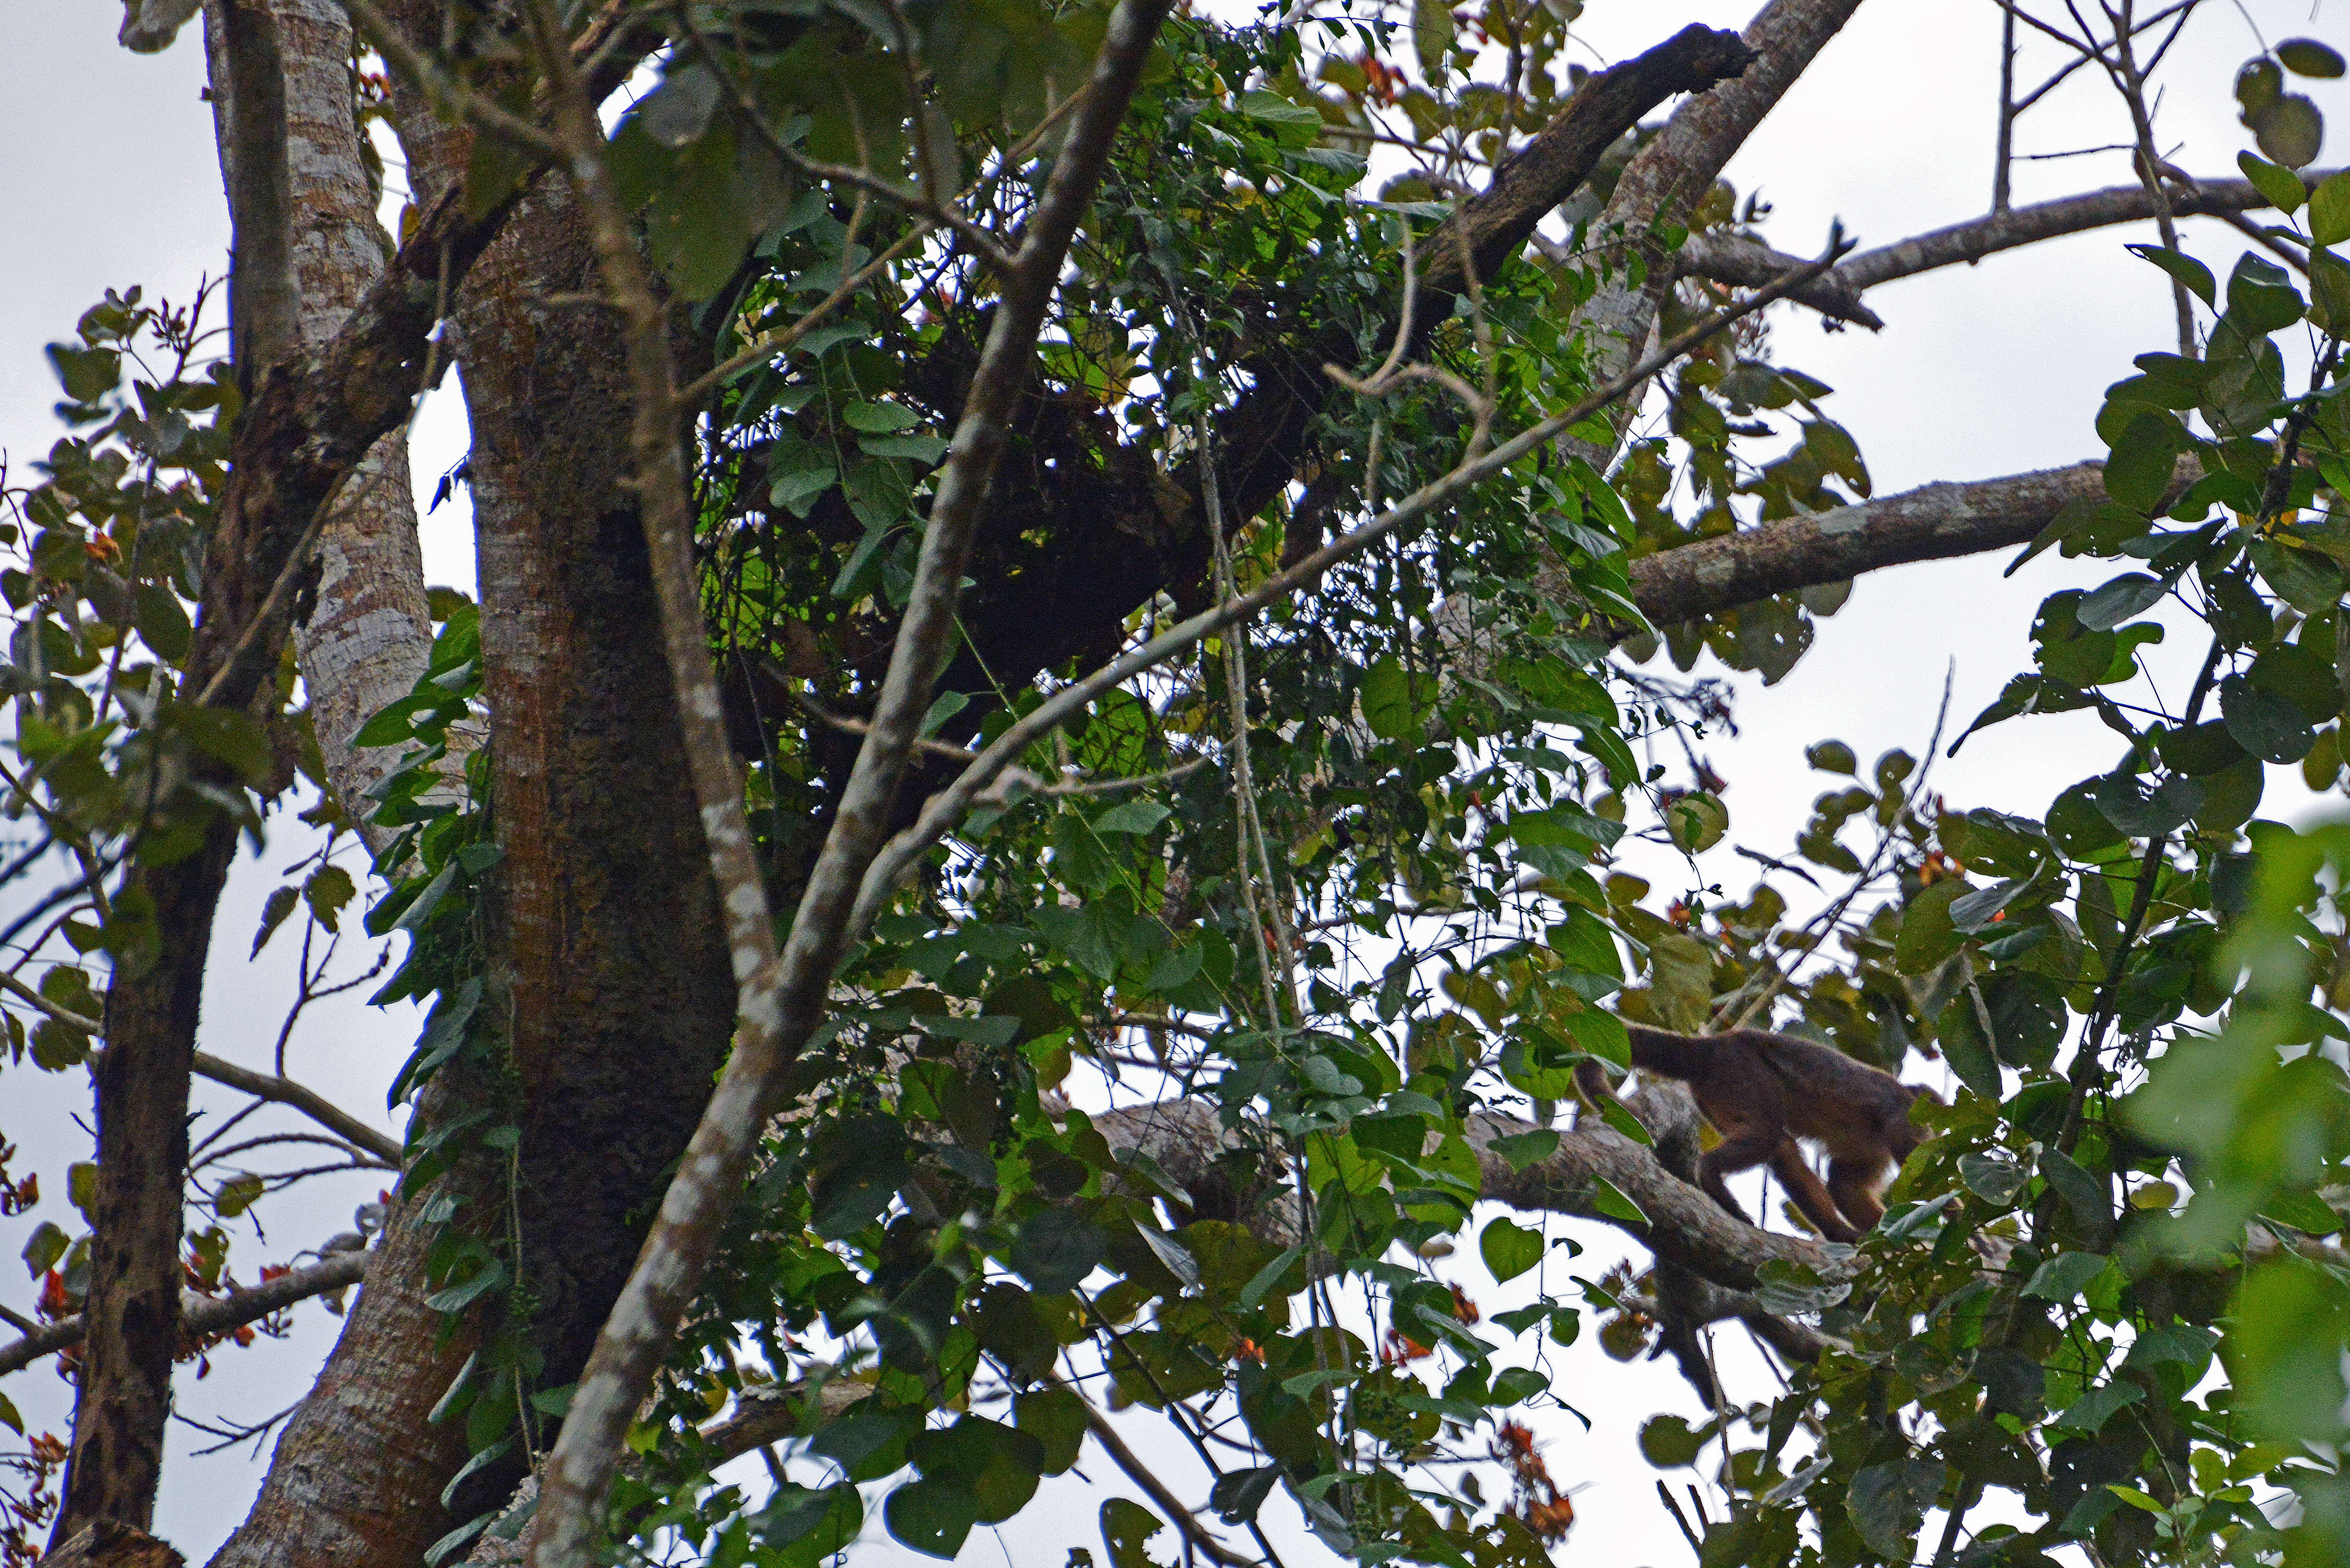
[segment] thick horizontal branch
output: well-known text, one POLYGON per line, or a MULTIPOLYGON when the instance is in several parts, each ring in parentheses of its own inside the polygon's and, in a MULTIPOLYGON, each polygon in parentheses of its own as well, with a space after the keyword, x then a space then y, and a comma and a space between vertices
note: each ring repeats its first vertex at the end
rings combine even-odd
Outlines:
MULTIPOLYGON (((183 1292, 181 1324, 184 1335, 200 1338, 223 1334, 255 1322, 296 1303, 363 1282, 371 1254, 356 1251, 337 1255, 254 1287, 214 1297, 183 1292)), ((79 1314, 47 1325, 0 1349, 0 1376, 18 1370, 36 1360, 80 1343, 85 1336, 84 1318, 79 1314)))
MULTIPOLYGON (((1531 1123, 1480 1113, 1468 1120, 1467 1140, 1480 1160, 1481 1197, 1523 1210, 1556 1212, 1601 1221, 1626 1231, 1660 1258, 1732 1292, 1750 1289, 1763 1264, 1778 1260, 1805 1264, 1829 1278, 1851 1272, 1821 1241, 1760 1230, 1742 1221, 1668 1169, 1651 1151, 1591 1117, 1560 1132, 1557 1151, 1521 1171, 1492 1148, 1494 1139, 1534 1130, 1531 1123), (1595 1200, 1595 1179, 1605 1179, 1648 1217, 1643 1225, 1604 1211, 1595 1200)), ((1238 1141, 1222 1127, 1213 1104, 1188 1097, 1104 1113, 1091 1119, 1112 1150, 1131 1149, 1149 1158, 1165 1174, 1193 1195, 1229 1190, 1217 1158, 1238 1141)), ((1285 1197, 1286 1182, 1268 1185, 1265 1197, 1285 1197)))
POLYGON ((1802 587, 1840 581, 1885 566, 1964 556, 2028 543, 2069 506, 2103 500, 2102 464, 2092 462, 1973 483, 1939 483, 1864 504, 1778 522, 1646 556, 1631 564, 1632 597, 1655 626, 1674 625, 1802 587))
MULTIPOLYGON (((1675 259, 1679 274, 1721 284, 1749 287, 1762 286, 1804 262, 1757 241, 1727 232, 1702 232, 1690 234, 1675 259)), ((1787 296, 1828 317, 1878 330, 1885 323, 1861 301, 1858 291, 1843 279, 1841 266, 1787 296)))

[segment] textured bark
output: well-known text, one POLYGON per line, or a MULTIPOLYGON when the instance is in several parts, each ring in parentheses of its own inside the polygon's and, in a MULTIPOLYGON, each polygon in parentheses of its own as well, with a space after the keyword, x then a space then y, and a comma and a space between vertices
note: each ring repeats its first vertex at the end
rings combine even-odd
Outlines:
POLYGON ((2085 463, 1975 483, 1937 483, 1895 495, 1679 546, 1640 558, 1631 565, 1632 597, 1653 624, 1662 627, 1697 618, 1800 587, 1845 580, 1881 567, 1923 560, 1948 558, 2029 543, 2070 506, 2103 501, 2102 464, 2085 463))
POLYGON ((101 1521, 78 1533, 74 1538, 42 1559, 41 1568, 182 1568, 183 1557, 168 1544, 140 1531, 109 1521, 101 1521))
MULTIPOLYGON (((1854 254, 1837 267, 1833 275, 1857 292, 1899 277, 1960 263, 1970 263, 1994 253, 2092 229, 2154 218, 2158 211, 2154 195, 2141 184, 2114 188, 2006 211, 1854 254)), ((2195 193, 2174 192, 2169 196, 2169 211, 2178 215, 2215 215, 2255 210, 2272 204, 2245 180, 2199 182, 2195 193)), ((2326 177, 2325 171, 2312 171, 2305 177, 2314 182, 2326 177)))
POLYGON ((1466 248, 1480 277, 1490 277, 1585 179, 1608 147, 1648 109, 1679 93, 1704 95, 1717 85, 1741 77, 1757 57, 1737 35, 1692 24, 1664 43, 1587 79, 1543 131, 1497 169, 1489 186, 1433 233, 1422 248, 1424 278, 1435 306, 1425 320, 1448 313, 1445 299, 1462 286, 1461 254, 1466 248))
MULTIPOLYGON (((172 1366, 179 1341, 182 1215, 191 1067, 213 913, 237 836, 235 823, 223 817, 187 859, 135 878, 153 898, 157 927, 168 935, 151 966, 117 971, 107 993, 108 1049, 95 1074, 99 1164, 85 1314, 90 1326, 79 1369, 72 1441, 53 1548, 104 1520, 144 1530, 151 1523, 170 1407, 172 1366)), ((192 658, 192 685, 208 662, 192 658)))
MULTIPOLYGON (((1761 1266, 1774 1260, 1804 1263, 1826 1277, 1848 1274, 1852 1268, 1817 1241, 1762 1231, 1727 1213, 1701 1190, 1677 1177, 1651 1152, 1592 1116, 1562 1132, 1555 1153, 1519 1172, 1491 1147, 1495 1138, 1534 1130, 1531 1123, 1480 1113, 1468 1118, 1467 1140, 1480 1159, 1481 1196, 1523 1210, 1557 1212, 1609 1223, 1641 1241, 1656 1256, 1718 1285, 1742 1291, 1755 1284, 1761 1266), (1593 1178, 1605 1178, 1649 1218, 1642 1226, 1606 1213, 1592 1203, 1593 1178)), ((1095 1116, 1093 1125, 1112 1149, 1135 1148, 1154 1160, 1202 1207, 1233 1218, 1249 1218, 1256 1199, 1248 1197, 1235 1212, 1225 1156, 1240 1146, 1221 1126, 1215 1105, 1204 1100, 1179 1099, 1095 1116)), ((1262 1187, 1263 1195, 1286 1189, 1277 1181, 1262 1187)))
POLYGON ((653 607, 642 525, 628 479, 629 398, 618 343, 605 311, 545 302, 548 296, 594 291, 597 273, 569 194, 550 182, 526 202, 506 239, 484 259, 460 311, 458 340, 471 418, 486 699, 497 723, 491 767, 503 858, 492 907, 493 972, 523 1094, 520 1208, 525 1278, 540 1310, 534 1325, 552 1385, 575 1379, 629 1271, 665 1177, 694 1130, 733 1026, 737 998, 653 607))
MULTIPOLYGON (((1686 101, 1627 165, 1592 232, 1604 237, 1618 226, 1631 235, 1646 235, 1655 224, 1679 223, 1711 187, 1721 171, 1858 6, 1859 0, 1771 0, 1742 34, 1758 62, 1720 87, 1686 101)), ((1576 324, 1588 334, 1595 350, 1595 373, 1604 379, 1638 359, 1674 274, 1669 259, 1655 241, 1642 241, 1648 267, 1639 287, 1621 279, 1604 286, 1576 312, 1576 324)), ((1617 423, 1624 429, 1640 401, 1638 396, 1626 400, 1617 423)))
MULTIPOLYGON (((341 1254, 252 1288, 234 1291, 218 1297, 182 1293, 180 1325, 190 1339, 203 1339, 256 1321, 297 1302, 357 1284, 365 1277, 369 1253, 357 1251, 341 1254)), ((0 1349, 0 1376, 17 1370, 34 1361, 81 1342, 88 1324, 80 1314, 47 1324, 0 1349)))
MULTIPOLYGON (((240 191, 258 188, 284 218, 288 342, 314 351, 333 337, 385 265, 387 244, 361 156, 351 81, 352 31, 337 0, 218 0, 208 19, 221 159, 233 210, 241 210, 240 191), (239 167, 254 144, 253 113, 224 89, 223 60, 232 12, 242 27, 266 31, 283 79, 271 105, 279 116, 282 154, 269 181, 239 167)), ((404 426, 396 426, 378 441, 338 494, 319 539, 315 608, 295 635, 296 653, 329 785, 371 847, 380 848, 390 834, 359 820, 363 792, 395 763, 394 751, 358 751, 349 741, 367 718, 411 689, 428 657, 431 636, 404 426)))
MULTIPOLYGON (((465 1200, 468 1212, 494 1211, 504 1195, 498 1159, 478 1152, 462 1160, 422 1193, 397 1195, 372 1257, 369 1278, 316 1384, 282 1434, 260 1492, 248 1515, 212 1560, 212 1568, 414 1568, 426 1549, 453 1526, 439 1495, 467 1455, 463 1421, 430 1424, 427 1417, 480 1339, 477 1324, 461 1324, 443 1342, 444 1315, 425 1305, 425 1260, 442 1229, 422 1220, 424 1207, 441 1194, 465 1200)), ((428 1127, 478 1102, 492 1087, 458 1069, 434 1078, 414 1113, 428 1127)))
MULTIPOLYGON (((523 199, 459 297, 452 344, 465 372, 487 691, 496 727, 492 786, 503 858, 492 907, 493 984, 522 1092, 515 1204, 546 1384, 575 1378, 627 1271, 666 1173, 689 1137, 732 1030, 734 997, 653 618, 640 526, 626 476, 628 397, 607 316, 545 298, 594 288, 595 277, 568 196, 551 182, 523 199)), ((213 1565, 331 1563, 338 1568, 407 1568, 442 1534, 508 1495, 524 1470, 521 1458, 478 1470, 447 1510, 438 1497, 466 1457, 461 1433, 423 1424, 455 1368, 432 1351, 444 1320, 419 1309, 421 1251, 389 1252, 369 1293, 400 1297, 361 1339, 354 1318, 310 1401, 281 1443, 255 1510, 213 1565), (383 1395, 353 1422, 341 1410, 372 1385, 383 1395)), ((463 166, 466 141, 401 91, 394 102, 421 201, 431 202, 463 166)), ((477 1201, 503 1206, 508 1195, 484 1172, 477 1201)))
MULTIPOLYGON (((1691 234, 1673 258, 1677 275, 1700 277, 1712 282, 1747 287, 1762 286, 1804 261, 1741 234, 1717 231, 1691 234)), ((1789 297, 1814 309, 1828 318, 1879 330, 1885 323, 1861 300, 1857 289, 1845 280, 1842 267, 1790 294, 1789 297)))

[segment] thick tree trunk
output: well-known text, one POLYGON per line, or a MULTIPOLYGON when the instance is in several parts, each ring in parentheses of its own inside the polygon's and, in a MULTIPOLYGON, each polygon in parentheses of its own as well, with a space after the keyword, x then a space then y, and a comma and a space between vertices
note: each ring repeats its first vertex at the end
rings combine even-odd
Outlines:
POLYGON ((629 400, 617 335, 605 310, 548 301, 597 289, 595 264, 568 192, 548 182, 515 215, 508 240, 485 257, 458 318, 469 405, 487 699, 497 727, 491 768, 503 857, 492 911, 492 968, 523 1093, 520 1212, 527 1280, 549 1384, 575 1378, 630 1267, 664 1179, 696 1127, 735 1021, 735 990, 651 597, 642 524, 628 486, 629 400))
POLYGON ((191 857, 136 881, 154 898, 154 919, 164 938, 150 966, 119 971, 109 989, 106 1013, 109 1045, 96 1076, 99 1166, 85 1318, 90 1326, 81 1361, 72 1441, 53 1548, 103 1520, 144 1530, 151 1524, 170 1406, 172 1367, 179 1339, 182 1184, 188 1153, 187 1119, 191 1068, 213 911, 238 836, 234 821, 218 822, 191 857))
MULTIPOLYGON (((212 1568, 415 1568, 425 1551, 454 1524, 439 1496, 467 1455, 463 1421, 432 1424, 427 1418, 480 1340, 476 1325, 465 1324, 443 1343, 444 1315, 424 1304, 426 1257, 442 1229, 423 1220, 423 1209, 438 1196, 463 1199, 466 1212, 494 1211, 502 1198, 500 1161, 482 1150, 461 1161, 421 1194, 400 1196, 393 1204, 362 1291, 316 1384, 282 1434, 260 1492, 248 1516, 212 1560, 212 1568)), ((467 1071, 450 1071, 429 1085, 414 1115, 428 1127, 478 1102, 494 1087, 467 1071)))
MULTIPOLYGON (((665 1174, 691 1134, 733 1027, 734 993, 650 597, 642 530, 625 476, 629 400, 605 314, 546 297, 595 288, 595 273, 567 193, 549 182, 522 202, 461 294, 452 341, 463 369, 470 418, 486 692, 495 726, 492 787, 503 858, 491 913, 495 1003, 523 1094, 515 1204, 546 1384, 575 1378, 627 1272, 665 1174)), ((408 1568, 447 1530, 503 1501, 523 1472, 525 1454, 476 1472, 445 1510, 439 1496, 467 1457, 456 1424, 425 1425, 465 1348, 433 1355, 442 1318, 421 1307, 421 1255, 432 1234, 411 1205, 394 1218, 363 1299, 380 1306, 364 1326, 356 1313, 311 1399, 281 1441, 256 1507, 213 1567, 334 1563, 335 1568, 408 1568)), ((421 202, 463 168, 465 140, 402 94, 394 102, 421 202)), ((462 1189, 495 1207, 510 1196, 485 1168, 462 1189)))

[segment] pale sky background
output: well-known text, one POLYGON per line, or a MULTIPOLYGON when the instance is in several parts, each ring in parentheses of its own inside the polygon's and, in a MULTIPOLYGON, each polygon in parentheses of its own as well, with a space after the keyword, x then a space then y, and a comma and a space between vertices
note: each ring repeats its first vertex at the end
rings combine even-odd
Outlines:
MULTIPOLYGON (((0 71, 0 448, 21 465, 54 440, 56 388, 41 353, 108 285, 183 299, 222 263, 227 235, 198 47, 192 36, 161 57, 131 57, 113 42, 120 6, 99 0, 19 4, 0 71)), ((1837 387, 1827 410, 1856 433, 1882 495, 1937 479, 1975 479, 2096 456, 2092 421, 2103 387, 2128 373, 2133 354, 2174 347, 2168 289, 2122 244, 2155 238, 2150 225, 2096 233, 1887 286, 1868 296, 1887 330, 1824 335, 1806 312, 1776 317, 1773 357, 1837 387)), ((1757 188, 1776 206, 1767 234, 1782 250, 1810 254, 1836 218, 1866 246, 1979 214, 1989 205, 1999 16, 1992 0, 1877 0, 1860 13, 1729 170, 1742 194, 1757 188)), ((1773 690, 1738 677, 1740 738, 1715 737, 1705 749, 1731 785, 1731 842, 1783 852, 1825 781, 1804 767, 1804 746, 1834 735, 1868 760, 1892 745, 1922 753, 1949 671, 1955 732, 2030 661, 2026 632, 2038 597, 2063 587, 2093 587, 2118 568, 2044 558, 2003 582, 2004 555, 1899 568, 1866 579, 1791 678, 1773 690)), ((1586 1341, 1559 1357, 1558 1392, 1595 1425, 1554 1413, 1539 1420, 1554 1475, 1584 1490, 1564 1559, 1622 1566, 1690 1560, 1631 1442, 1638 1419, 1660 1407, 1695 1414, 1694 1397, 1662 1363, 1620 1366, 1601 1355, 1586 1341)), ((2249 136, 2236 124, 2228 83, 2258 43, 2302 34, 2350 46, 2339 16, 2299 0, 2209 1, 2174 52, 2158 122, 2166 153, 2192 173, 2227 178, 2249 136)), ((298 825, 281 821, 266 857, 241 862, 219 925, 203 1048, 263 1066, 292 988, 290 930, 255 965, 244 962, 262 897, 308 846, 298 825)), ((1978 736, 1937 774, 1950 800, 2038 815, 2059 788, 2113 762, 2114 738, 2086 714, 2012 722, 1978 736)), ((0 1302, 28 1311, 31 1291, 12 1260, 36 1221, 72 1220, 52 1175, 86 1152, 87 1087, 27 1066, 0 1072, 0 1138, 23 1145, 16 1169, 41 1168, 49 1195, 31 1215, 0 1222, 0 1302)), ((291 1069, 359 1114, 381 1117, 384 1089, 416 1033, 413 1011, 372 1012, 344 997, 305 1022, 291 1069)), ((298 1398, 339 1324, 307 1303, 287 1343, 216 1353, 212 1377, 181 1376, 182 1409, 207 1420, 257 1420, 298 1398)), ((261 1469, 244 1449, 192 1459, 211 1438, 175 1428, 157 1530, 199 1563, 241 1518, 261 1469)), ((1058 1568, 1071 1546, 1101 1552, 1093 1516, 1102 1492, 1073 1480, 1054 1483, 1002 1532, 975 1532, 962 1562, 1058 1568)), ((244 1275, 347 1226, 348 1210, 383 1182, 339 1178, 262 1210, 267 1243, 239 1238, 244 1275)), ((1690 20, 1741 27, 1751 7, 1686 0, 1594 0, 1578 29, 1605 57, 1637 52, 1690 20)), ((2054 152, 2123 140, 2118 106, 2101 79, 2085 70, 2022 122, 2019 151, 2054 152)), ((2017 203, 2126 182, 2121 155, 2019 163, 2017 203)), ((445 391, 421 420, 413 464, 422 493, 463 452, 462 418, 445 391)), ((429 576, 471 588, 469 520, 461 499, 424 523, 429 576)), ((67 1391, 45 1365, 0 1384, 36 1429, 68 1428, 67 1391)), ((1184 1496, 1204 1496, 1204 1474, 1161 1423, 1127 1420, 1133 1439, 1184 1496)), ((1735 1398, 1767 1398, 1777 1387, 1734 1330, 1718 1339, 1735 1398)), ((1496 1290, 1469 1248, 1447 1268, 1490 1313, 1531 1294, 1535 1275, 1496 1290)), ((1622 1250, 1602 1228, 1576 1225, 1583 1258, 1547 1265, 1555 1291, 1569 1271, 1596 1278, 1622 1250)), ((2231 229, 2196 219, 2186 244, 2223 277, 2243 245, 2231 229)), ((1264 1517, 1292 1567, 1327 1557, 1299 1537, 1294 1507, 1275 1499, 1264 1517)), ((2178 696, 2199 650, 2182 638, 2157 652, 2153 667, 2178 696)), ((2276 771, 2266 815, 2307 809, 2293 770, 2276 771)), ((1703 867, 1735 896, 1753 878, 1723 847, 1703 867)), ((2299 82, 2341 126, 2350 121, 2344 84, 2299 82)), ((2033 84, 2060 57, 2034 42, 2018 76, 2033 84)), ((216 1115, 237 1101, 199 1084, 199 1103, 216 1115)), ((877 1534, 859 1552, 918 1561, 877 1534)), ((1089 1449, 1081 1469, 1129 1488, 1089 1449)), ((2323 162, 2343 161, 2339 128, 2323 162)), ((1644 866, 1665 887, 1676 871, 1644 866)))

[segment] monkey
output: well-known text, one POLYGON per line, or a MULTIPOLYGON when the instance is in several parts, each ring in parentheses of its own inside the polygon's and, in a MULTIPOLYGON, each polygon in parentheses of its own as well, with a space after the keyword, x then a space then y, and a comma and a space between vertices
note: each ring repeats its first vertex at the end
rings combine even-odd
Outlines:
MULTIPOLYGON (((1726 1178, 1768 1161, 1794 1202, 1825 1239, 1850 1243, 1881 1220, 1884 1210, 1878 1195, 1890 1169, 1897 1169, 1925 1136, 1908 1117, 1916 1097, 1934 1094, 1814 1041, 1751 1028, 1711 1035, 1681 1034, 1627 1022, 1635 1067, 1683 1082, 1723 1140, 1700 1160, 1700 1185, 1717 1203, 1743 1220, 1748 1217, 1728 1189, 1726 1178), (1795 1139, 1811 1139, 1825 1147, 1829 1162, 1825 1185, 1802 1157, 1795 1139)), ((1588 1062, 1576 1076, 1586 1094, 1607 1092, 1604 1073, 1588 1062)))

